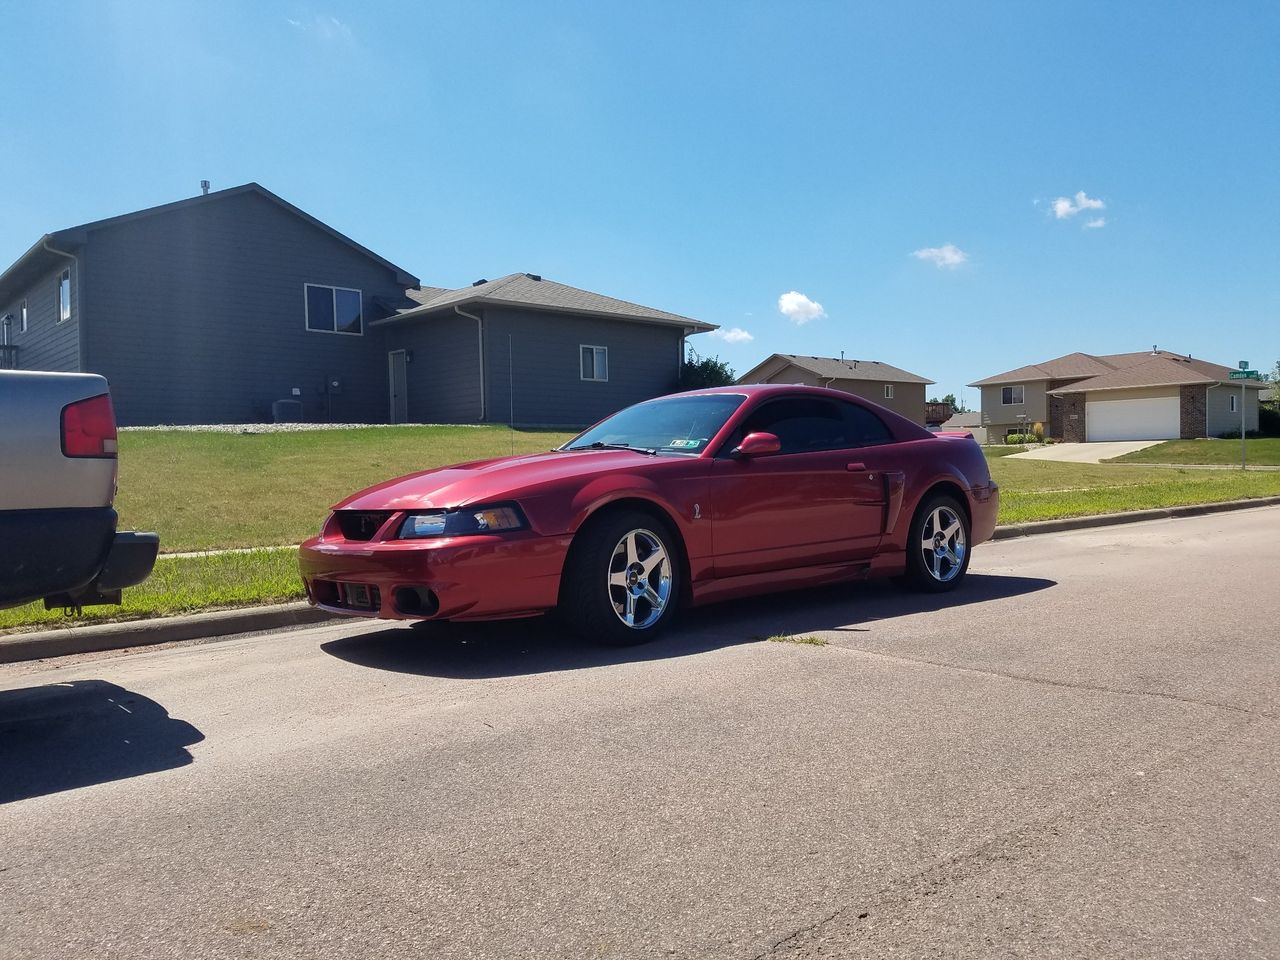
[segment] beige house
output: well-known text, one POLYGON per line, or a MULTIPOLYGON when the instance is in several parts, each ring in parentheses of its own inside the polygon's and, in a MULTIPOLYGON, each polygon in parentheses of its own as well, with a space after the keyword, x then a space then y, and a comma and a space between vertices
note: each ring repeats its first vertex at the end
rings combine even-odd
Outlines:
POLYGON ((998 374, 970 384, 981 389, 982 424, 992 441, 1039 426, 1045 436, 1071 442, 1212 437, 1240 429, 1242 408, 1246 430, 1258 429, 1258 393, 1263 385, 1257 381, 1231 381, 1232 368, 1155 348, 1148 352, 1106 355, 1072 354, 998 374))
POLYGON ((925 424, 926 387, 935 382, 880 361, 774 354, 737 379, 739 383, 784 383, 829 387, 847 392, 885 407, 921 425, 925 424))

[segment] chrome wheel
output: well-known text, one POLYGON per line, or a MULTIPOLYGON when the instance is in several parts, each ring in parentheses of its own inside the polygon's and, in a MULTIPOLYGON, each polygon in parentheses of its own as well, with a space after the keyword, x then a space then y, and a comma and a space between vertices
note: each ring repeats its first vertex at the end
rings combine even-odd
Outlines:
POLYGON ((925 569, 934 580, 940 583, 946 583, 958 576, 964 567, 966 547, 964 524, 956 512, 948 506, 937 506, 926 518, 921 530, 920 548, 925 569))
POLYGON ((652 626, 662 616, 670 598, 672 586, 672 567, 667 549, 657 534, 645 529, 634 529, 623 536, 612 552, 608 568, 607 587, 611 604, 617 617, 626 627, 639 630, 652 626))

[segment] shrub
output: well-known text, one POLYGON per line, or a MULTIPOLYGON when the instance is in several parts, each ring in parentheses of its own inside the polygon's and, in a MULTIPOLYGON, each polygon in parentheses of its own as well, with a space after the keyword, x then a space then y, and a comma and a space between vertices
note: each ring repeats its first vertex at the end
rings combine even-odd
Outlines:
POLYGON ((1280 406, 1265 404, 1259 406, 1259 433, 1263 436, 1280 437, 1280 406))
POLYGON ((689 347, 689 355, 683 364, 678 382, 678 389, 690 390, 732 385, 736 382, 734 370, 717 357, 702 357, 689 347))

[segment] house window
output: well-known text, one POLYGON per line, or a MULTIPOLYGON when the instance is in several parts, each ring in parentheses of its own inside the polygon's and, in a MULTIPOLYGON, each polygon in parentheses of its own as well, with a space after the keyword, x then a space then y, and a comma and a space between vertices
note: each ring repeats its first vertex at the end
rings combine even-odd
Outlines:
POLYGON ((607 348, 599 346, 583 345, 580 348, 580 376, 582 380, 603 382, 608 380, 607 348))
POLYGON ((884 384, 884 399, 890 400, 894 398, 894 385, 890 384, 884 384))
POLYGON ((19 310, 19 323, 18 332, 26 332, 28 329, 28 303, 25 299, 20 303, 19 310))
POLYGON ((363 334, 362 295, 360 290, 309 284, 304 284, 305 296, 306 327, 307 331, 334 333, 359 336, 363 334))
POLYGON ((69 319, 71 315, 71 287, 70 270, 66 269, 61 273, 58 288, 58 318, 57 322, 61 323, 69 319))
POLYGON ((1238 412, 1238 397, 1234 394, 1229 394, 1229 409, 1232 414, 1238 412))
POLYGON ((1001 401, 1002 405, 1018 405, 1024 403, 1024 386, 1018 385, 1016 386, 1006 386, 1002 388, 1001 395, 1001 401))

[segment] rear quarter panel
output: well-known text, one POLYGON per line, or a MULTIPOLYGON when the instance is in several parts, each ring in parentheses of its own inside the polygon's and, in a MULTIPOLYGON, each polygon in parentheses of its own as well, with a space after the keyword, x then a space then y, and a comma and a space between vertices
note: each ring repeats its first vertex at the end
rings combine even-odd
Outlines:
POLYGON ((965 501, 964 505, 972 514, 976 505, 971 491, 990 483, 990 475, 986 460, 979 446, 971 438, 931 436, 898 444, 895 451, 895 458, 905 475, 906 485, 903 507, 893 528, 886 533, 883 550, 904 550, 911 522, 920 503, 938 485, 949 485, 959 489, 965 501))

